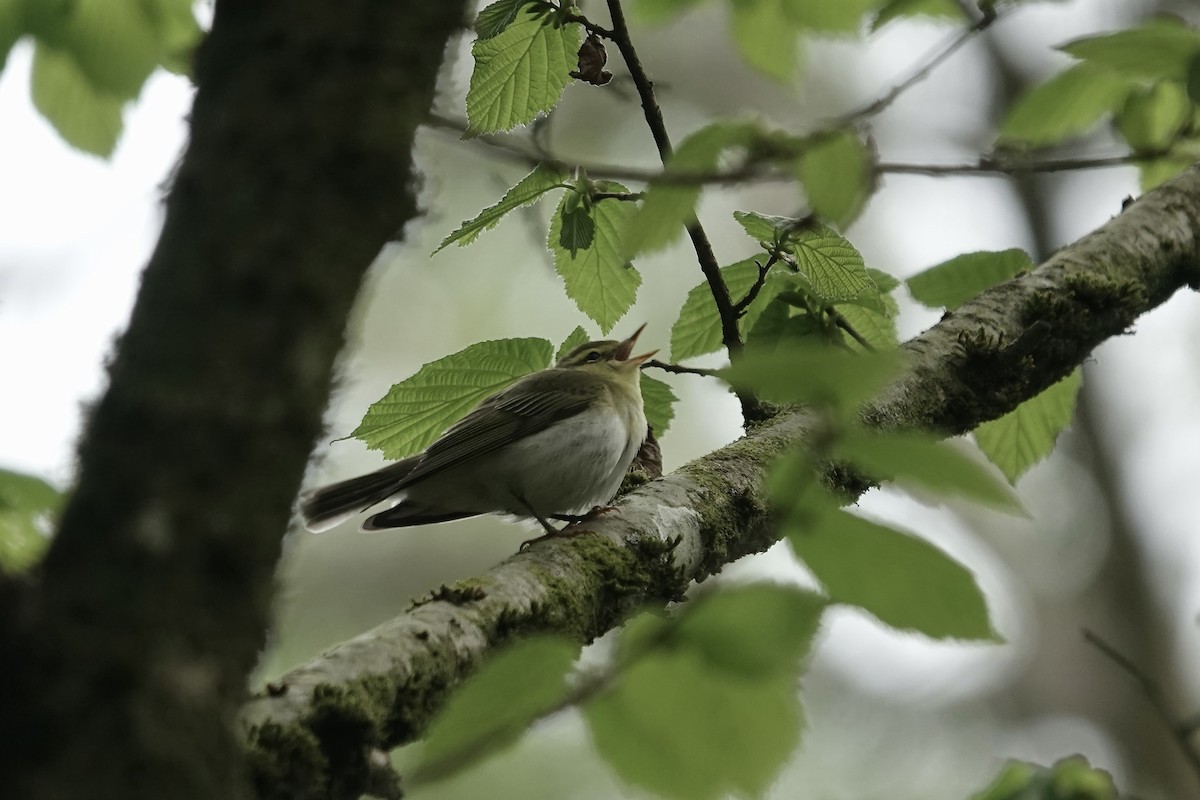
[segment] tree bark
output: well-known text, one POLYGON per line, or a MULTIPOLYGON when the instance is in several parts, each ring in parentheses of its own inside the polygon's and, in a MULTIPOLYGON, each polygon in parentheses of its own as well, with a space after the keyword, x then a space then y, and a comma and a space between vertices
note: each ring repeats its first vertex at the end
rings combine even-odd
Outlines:
POLYGON ((80 449, 78 481, 44 563, 27 581, 0 586, 0 671, 6 682, 0 725, 0 786, 13 798, 235 798, 253 796, 234 721, 269 623, 275 568, 298 484, 321 423, 344 326, 363 274, 381 248, 418 212, 411 155, 415 130, 429 111, 446 41, 463 25, 467 3, 295 0, 219 1, 210 34, 197 53, 190 143, 170 187, 162 235, 143 277, 135 309, 110 368, 110 386, 93 411, 80 449))
MULTIPOLYGON (((674 600, 689 581, 704 578, 739 556, 765 549, 777 539, 762 483, 774 457, 803 444, 810 431, 810 416, 794 409, 750 430, 745 437, 623 497, 619 512, 588 526, 601 535, 550 541, 514 556, 481 577, 460 582, 391 621, 294 670, 246 706, 243 716, 251 758, 268 797, 354 797, 367 783, 372 755, 417 738, 452 688, 473 671, 490 650, 520 634, 557 633, 585 643, 619 624, 634 607, 674 600), (327 796, 312 786, 337 787, 327 796)), ((996 287, 945 316, 940 323, 902 346, 906 369, 861 414, 867 424, 882 428, 915 428, 957 436, 1003 414, 1064 377, 1106 338, 1124 333, 1139 315, 1157 306, 1182 287, 1200 288, 1200 167, 1195 167, 1129 206, 1100 229, 1054 255, 1039 268, 996 287)), ((853 495, 867 488, 850 477, 841 486, 853 495)))

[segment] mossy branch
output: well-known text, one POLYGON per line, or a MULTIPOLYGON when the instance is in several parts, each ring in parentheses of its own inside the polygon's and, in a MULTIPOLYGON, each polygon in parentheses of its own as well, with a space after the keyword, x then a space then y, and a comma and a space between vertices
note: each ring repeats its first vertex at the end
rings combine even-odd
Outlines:
MULTIPOLYGON (((290 673, 244 708, 243 720, 262 795, 269 797, 351 797, 365 785, 373 752, 417 739, 451 690, 498 645, 520 634, 553 632, 586 643, 620 623, 632 609, 673 599, 688 581, 703 579, 742 555, 763 550, 777 540, 762 483, 773 458, 804 441, 810 432, 810 416, 794 410, 750 430, 745 437, 625 496, 618 503, 622 513, 603 517, 591 526, 599 535, 547 542, 510 558, 479 578, 466 581, 290 673)), ((1100 229, 1064 249, 1035 270, 996 287, 946 315, 938 325, 902 345, 907 368, 861 413, 867 424, 881 428, 918 428, 950 435, 960 434, 1009 411, 1067 374, 1107 338, 1124 333, 1139 315, 1157 306, 1182 287, 1200 288, 1200 168, 1195 167, 1126 208, 1100 229)), ((864 487, 843 486, 852 497, 864 487)))

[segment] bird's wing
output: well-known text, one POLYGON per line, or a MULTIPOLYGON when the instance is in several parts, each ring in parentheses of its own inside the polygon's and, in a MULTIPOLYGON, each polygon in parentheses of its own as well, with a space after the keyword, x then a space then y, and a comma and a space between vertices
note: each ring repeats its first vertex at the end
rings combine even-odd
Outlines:
POLYGON ((480 457, 545 429, 554 423, 583 412, 604 389, 601 379, 585 374, 572 374, 571 387, 564 390, 556 370, 551 369, 532 374, 482 401, 477 407, 448 429, 427 448, 416 467, 401 482, 399 488, 404 488, 443 470, 480 457))

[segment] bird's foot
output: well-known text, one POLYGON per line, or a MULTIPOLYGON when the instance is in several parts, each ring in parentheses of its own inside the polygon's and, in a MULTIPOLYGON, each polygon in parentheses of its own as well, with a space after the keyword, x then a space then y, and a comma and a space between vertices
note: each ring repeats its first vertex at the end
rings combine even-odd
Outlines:
POLYGON ((569 523, 561 529, 555 529, 539 518, 547 532, 541 536, 521 542, 518 552, 522 552, 525 548, 542 541, 554 538, 571 538, 591 531, 579 527, 584 523, 595 519, 603 515, 618 510, 613 506, 594 506, 591 510, 582 515, 551 515, 551 518, 569 523))
POLYGON ((581 515, 569 515, 565 514, 557 515, 551 515, 554 519, 568 523, 568 528, 582 523, 594 520, 605 514, 617 511, 617 507, 613 506, 594 506, 591 510, 581 515))

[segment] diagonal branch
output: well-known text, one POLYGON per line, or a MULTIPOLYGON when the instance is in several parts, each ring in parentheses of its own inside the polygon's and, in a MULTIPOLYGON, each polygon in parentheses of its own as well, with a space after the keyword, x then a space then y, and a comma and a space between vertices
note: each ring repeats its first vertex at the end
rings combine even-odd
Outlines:
MULTIPOLYGON (((763 486, 771 461, 810 436, 811 417, 793 409, 752 430, 747 436, 621 498, 620 512, 594 524, 597 535, 548 542, 518 554, 484 574, 331 651, 286 676, 272 692, 258 696, 243 711, 248 747, 267 796, 302 796, 313 783, 346 788, 330 796, 351 798, 362 785, 353 778, 374 750, 417 739, 453 687, 470 674, 493 648, 517 636, 552 632, 586 642, 619 624, 633 608, 674 599, 685 582, 705 578, 740 556, 763 550, 777 540, 763 486)), ((1184 287, 1200 288, 1200 167, 1195 167, 1137 201, 1097 231, 1060 251, 1036 270, 993 288, 949 314, 936 326, 901 346, 908 366, 861 414, 868 424, 882 428, 918 428, 956 436, 1001 415, 1065 376, 1105 339, 1124 333, 1137 317, 1184 287), (1022 336, 1032 328, 1043 335, 1022 336)), ((851 495, 863 486, 846 486, 851 495)))

